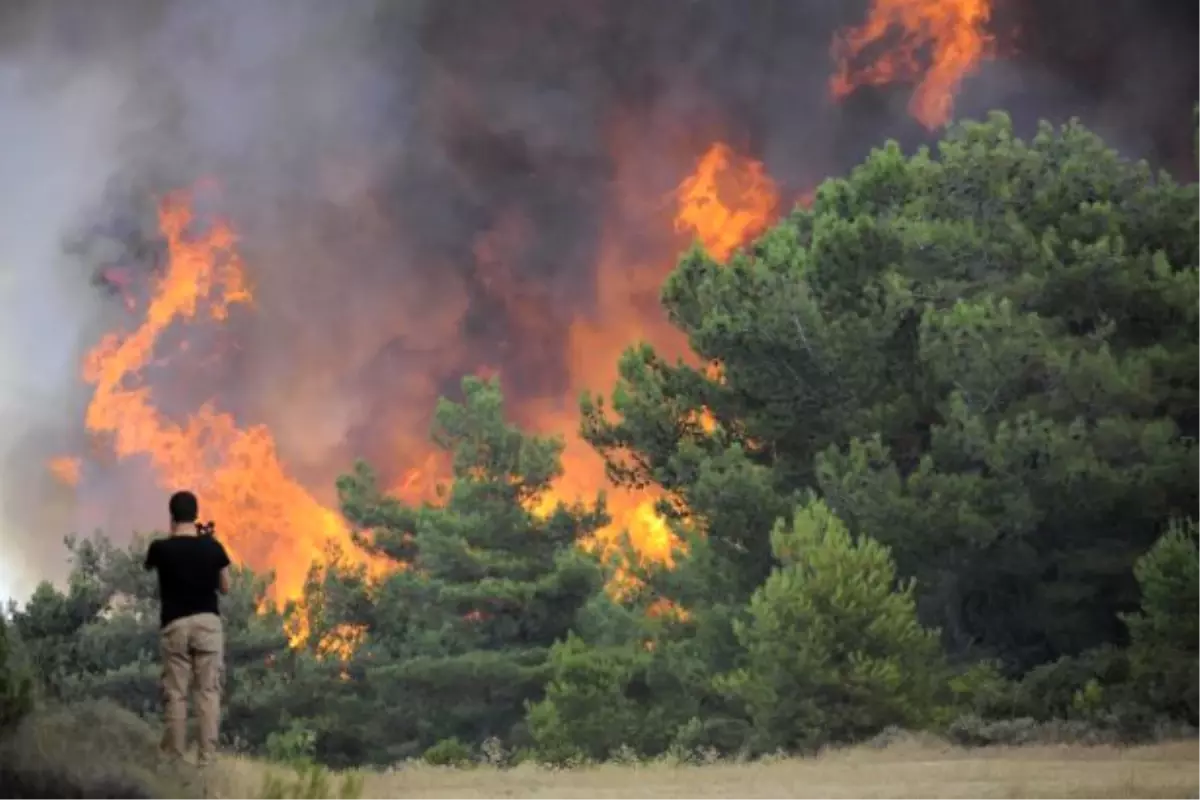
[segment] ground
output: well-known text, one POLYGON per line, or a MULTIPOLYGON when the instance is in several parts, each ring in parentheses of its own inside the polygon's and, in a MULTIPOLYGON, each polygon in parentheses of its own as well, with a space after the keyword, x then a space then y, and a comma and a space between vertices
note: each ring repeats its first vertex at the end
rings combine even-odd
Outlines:
MULTIPOLYGON (((1054 746, 962 750, 927 742, 906 742, 885 749, 857 748, 808 759, 787 759, 751 764, 720 763, 702 766, 612 765, 570 770, 552 770, 523 765, 512 770, 408 767, 386 773, 369 772, 364 775, 363 797, 414 798, 479 798, 512 797, 549 798, 765 798, 769 797, 856 798, 1050 797, 1063 798, 1200 798, 1200 759, 1196 740, 1133 748, 1054 746)), ((260 797, 265 774, 273 767, 247 760, 231 760, 221 771, 222 787, 214 793, 229 797, 260 797)))

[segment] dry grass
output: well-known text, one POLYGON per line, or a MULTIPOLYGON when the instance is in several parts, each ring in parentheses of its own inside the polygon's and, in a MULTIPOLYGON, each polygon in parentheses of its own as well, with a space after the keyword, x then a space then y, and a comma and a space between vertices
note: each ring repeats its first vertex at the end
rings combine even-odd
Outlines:
MULTIPOLYGON (((749 764, 605 766, 556 771, 525 765, 510 770, 437 768, 419 765, 387 773, 366 772, 363 796, 379 798, 488 798, 511 797, 550 798, 767 798, 771 797, 854 798, 1006 798, 1029 797, 1088 798, 1200 798, 1199 760, 1196 740, 1133 748, 1066 746, 963 750, 929 743, 903 742, 884 749, 855 748, 808 759, 790 759, 749 764)), ((268 766, 250 760, 231 760, 222 770, 224 796, 253 797, 260 790, 268 766)))

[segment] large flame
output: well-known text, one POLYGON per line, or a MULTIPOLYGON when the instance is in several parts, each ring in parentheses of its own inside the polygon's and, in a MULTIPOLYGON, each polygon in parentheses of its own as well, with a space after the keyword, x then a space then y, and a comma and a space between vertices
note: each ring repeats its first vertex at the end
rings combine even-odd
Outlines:
MULTIPOLYGON (((658 302, 661 284, 674 265, 674 255, 657 262, 646 263, 644 254, 632 251, 616 233, 604 237, 595 279, 596 311, 590 316, 574 320, 569 328, 566 348, 570 383, 567 396, 550 408, 540 411, 537 417, 565 439, 564 477, 542 502, 543 509, 560 500, 593 495, 607 484, 602 458, 579 437, 575 401, 583 389, 606 391, 617 381, 618 361, 623 350, 638 340, 649 342, 664 358, 694 360, 683 334, 669 324, 658 302)), ((739 156, 724 142, 716 142, 700 157, 693 172, 681 182, 670 201, 675 207, 674 230, 698 239, 713 257, 723 262, 734 249, 762 231, 775 219, 779 193, 760 162, 739 156)), ((612 543, 625 532, 642 558, 672 566, 679 542, 655 507, 663 493, 654 489, 608 489, 606 500, 612 523, 598 535, 601 544, 612 543)), ((617 184, 636 194, 638 181, 634 177, 618 175, 617 184)), ((629 197, 623 204, 636 216, 639 201, 629 197)))
MULTIPOLYGON (((95 390, 85 418, 88 429, 107 436, 117 457, 147 459, 163 489, 190 487, 201 492, 204 516, 219 521, 219 533, 238 562, 275 575, 272 598, 278 603, 301 599, 308 572, 337 558, 377 578, 397 565, 359 549, 341 515, 322 504, 284 468, 271 431, 264 425, 240 425, 231 414, 208 402, 180 420, 162 412, 144 373, 161 362, 174 331, 204 319, 222 324, 236 307, 253 308, 253 298, 229 225, 222 223, 197 224, 185 193, 163 201, 158 218, 169 256, 138 325, 128 332, 109 334, 87 355, 82 373, 95 390)), ((670 199, 676 211, 670 221, 648 206, 638 168, 618 160, 616 209, 602 238, 593 275, 593 308, 556 330, 537 287, 511 288, 523 243, 537 236, 515 216, 505 217, 476 244, 474 256, 482 276, 495 280, 509 315, 518 321, 523 346, 539 347, 537 356, 560 360, 568 378, 562 395, 520 401, 516 412, 523 426, 564 437, 563 476, 534 509, 545 512, 560 500, 587 499, 606 488, 612 524, 598 536, 602 545, 627 531, 643 558, 671 565, 678 542, 654 508, 662 494, 654 489, 635 491, 609 488, 602 459, 578 434, 577 399, 582 390, 606 391, 615 383, 620 352, 638 340, 650 343, 666 358, 696 362, 682 333, 668 323, 658 302, 660 286, 680 250, 696 239, 719 262, 770 224, 778 213, 779 193, 762 165, 718 141, 701 156, 670 199), (668 248, 646 247, 646 236, 661 243, 665 230, 668 248)), ((991 13, 988 0, 874 0, 868 22, 836 40, 837 71, 830 88, 838 99, 859 86, 920 78, 909 109, 921 123, 934 128, 949 119, 955 91, 963 78, 992 48, 984 27, 991 13), (864 69, 856 66, 867 49, 898 28, 899 45, 864 69), (917 64, 918 51, 928 45, 930 66, 923 76, 917 64)), ((411 502, 436 499, 436 486, 447 478, 447 460, 427 447, 424 432, 406 429, 388 434, 402 445, 393 493, 411 502)), ((59 457, 47 466, 62 484, 79 484, 82 464, 76 457, 59 457)), ((318 647, 345 656, 362 631, 347 628, 318 647)), ((118 290, 130 311, 136 310, 126 273, 109 272, 105 280, 118 290)), ((697 419, 710 432, 719 424, 705 411, 697 419)), ((292 640, 308 639, 302 618, 292 640)), ((176 347, 182 356, 196 358, 194 350, 176 347)), ((504 373, 504 367, 481 367, 481 371, 504 373)))
POLYGON ((994 40, 986 30, 992 11, 991 0, 872 0, 869 16, 864 24, 835 38, 833 47, 836 69, 829 85, 834 98, 839 100, 862 86, 917 80, 917 84, 909 105, 909 112, 928 129, 943 126, 951 117, 955 94, 964 78, 975 69, 980 60, 994 54, 994 40), (890 35, 899 35, 896 44, 865 66, 859 63, 868 48, 882 43, 890 35), (922 51, 927 51, 928 67, 924 69, 920 62, 922 51))
POLYGON ((675 230, 693 234, 715 260, 724 261, 738 247, 763 230, 774 217, 778 203, 776 188, 760 162, 738 158, 727 144, 716 142, 701 158, 694 173, 683 181, 678 190, 678 210, 675 217, 675 230))
POLYGON ((193 488, 200 492, 203 516, 218 521, 218 532, 236 560, 261 571, 274 570, 273 598, 280 603, 301 598, 309 569, 338 556, 377 575, 389 565, 357 548, 341 516, 321 506, 306 489, 289 477, 279 459, 271 432, 263 425, 240 427, 232 416, 207 403, 180 424, 161 414, 141 372, 153 364, 162 336, 176 324, 194 319, 202 308, 211 320, 224 321, 234 306, 253 302, 230 226, 217 221, 203 229, 193 218, 187 195, 179 194, 167 198, 160 206, 159 223, 170 255, 140 323, 132 332, 108 334, 86 357, 82 377, 95 387, 85 418, 88 429, 108 436, 118 457, 148 457, 160 484, 166 489, 193 488))
MULTIPOLYGON (((278 604, 301 599, 308 572, 337 558, 378 577, 397 565, 359 549, 341 515, 323 505, 284 469, 270 429, 263 425, 244 426, 209 402, 177 422, 161 411, 144 372, 163 362, 168 332, 196 325, 203 318, 223 323, 237 306, 252 308, 253 299, 230 225, 219 221, 203 225, 194 216, 186 193, 177 193, 160 204, 159 222, 169 255, 138 325, 128 332, 108 334, 86 357, 82 375, 95 389, 84 420, 90 430, 108 437, 118 458, 147 458, 163 489, 194 488, 201 494, 204 516, 219 521, 219 534, 238 563, 276 574, 272 597, 278 604)), ((537 507, 545 511, 559 501, 592 497, 607 485, 603 461, 578 435, 576 400, 582 389, 606 389, 614 383, 620 351, 636 340, 648 341, 669 357, 689 357, 683 334, 670 326, 657 303, 658 289, 674 258, 649 263, 616 235, 605 238, 595 272, 595 313, 570 321, 563 353, 570 381, 564 396, 530 404, 519 412, 540 430, 564 437, 563 476, 537 507)), ((716 143, 677 190, 675 228, 697 237, 719 260, 770 223, 777 205, 777 192, 759 162, 738 157, 727 145, 716 143)), ((609 490, 608 507, 614 521, 598 538, 605 544, 626 531, 643 557, 670 565, 676 541, 654 506, 661 495, 653 491, 609 490)), ((411 465, 393 491, 408 500, 430 499, 436 482, 445 479, 445 460, 428 451, 424 456, 404 453, 411 465)), ((62 483, 78 483, 80 460, 64 456, 48 465, 62 483)), ((343 655, 354 647, 352 630, 317 645, 326 652, 343 655)), ((499 259, 503 243, 482 242, 475 252, 480 261, 499 259)), ((293 621, 292 641, 306 641, 308 630, 303 613, 293 621)), ((199 357, 193 349, 179 348, 185 358, 199 357)))

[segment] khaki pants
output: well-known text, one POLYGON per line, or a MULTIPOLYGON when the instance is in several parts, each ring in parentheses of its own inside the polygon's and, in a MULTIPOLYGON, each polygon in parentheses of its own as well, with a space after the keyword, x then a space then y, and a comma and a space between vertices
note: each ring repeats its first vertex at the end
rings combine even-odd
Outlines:
POLYGON ((167 754, 182 758, 186 748, 189 689, 194 689, 195 709, 199 730, 198 760, 204 765, 215 757, 218 738, 224 647, 221 617, 205 612, 171 621, 160 633, 165 729, 162 747, 167 754))

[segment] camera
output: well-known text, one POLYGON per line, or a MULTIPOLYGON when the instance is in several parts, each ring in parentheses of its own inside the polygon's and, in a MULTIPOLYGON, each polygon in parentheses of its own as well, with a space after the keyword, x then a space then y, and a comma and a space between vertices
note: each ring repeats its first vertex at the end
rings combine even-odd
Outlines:
POLYGON ((196 529, 198 534, 202 536, 213 536, 215 532, 215 521, 210 521, 206 523, 196 523, 196 529))

